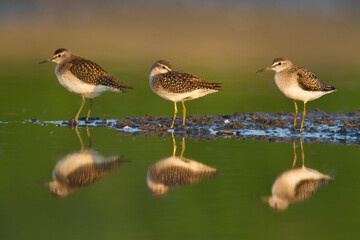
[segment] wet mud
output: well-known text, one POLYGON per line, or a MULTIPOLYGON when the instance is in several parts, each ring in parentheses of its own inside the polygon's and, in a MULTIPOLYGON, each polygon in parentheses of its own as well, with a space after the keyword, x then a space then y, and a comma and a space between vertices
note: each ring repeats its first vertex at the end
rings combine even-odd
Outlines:
MULTIPOLYGON (((301 112, 297 119, 297 128, 293 129, 293 123, 294 113, 264 113, 260 112, 254 113, 247 113, 239 112, 229 115, 203 116, 187 116, 185 126, 182 125, 182 119, 178 117, 175 123, 174 129, 170 129, 172 117, 154 117, 148 113, 145 117, 134 117, 117 120, 110 120, 95 118, 91 118, 86 125, 84 119, 79 120, 79 127, 107 127, 115 129, 121 135, 170 136, 173 132, 175 136, 180 137, 192 138, 196 140, 201 139, 211 140, 232 138, 237 140, 244 139, 266 140, 272 142, 289 142, 302 138, 304 142, 352 145, 360 145, 360 109, 356 111, 347 113, 343 112, 327 113, 316 109, 307 112, 303 130, 300 134, 301 112)), ((44 122, 41 124, 55 124, 59 126, 66 126, 73 128, 77 125, 73 119, 69 121, 44 122)))

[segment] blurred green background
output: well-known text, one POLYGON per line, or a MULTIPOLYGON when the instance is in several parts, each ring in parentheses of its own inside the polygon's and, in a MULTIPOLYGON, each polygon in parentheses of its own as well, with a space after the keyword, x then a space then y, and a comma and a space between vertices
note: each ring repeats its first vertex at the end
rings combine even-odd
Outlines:
MULTIPOLYGON (((305 144, 306 166, 335 177, 334 182, 322 188, 308 200, 291 206, 284 212, 273 211, 255 196, 271 195, 271 185, 278 174, 292 166, 292 145, 288 143, 272 144, 266 142, 223 140, 194 142, 188 139, 184 156, 219 169, 219 176, 193 185, 171 190, 165 198, 157 199, 146 188, 146 173, 149 166, 172 153, 171 138, 119 136, 114 130, 104 128, 90 129, 95 149, 105 156, 122 155, 132 163, 120 167, 96 183, 62 199, 53 197, 39 182, 50 181, 53 168, 62 157, 81 148, 75 132, 68 129, 51 126, 46 127, 21 122, 33 118, 44 120, 66 120, 74 117, 81 103, 81 98, 69 92, 59 84, 54 73, 55 64, 39 65, 39 61, 49 58, 57 48, 64 47, 96 62, 123 82, 134 87, 125 94, 106 93, 95 99, 92 116, 108 119, 144 116, 149 112, 154 116, 172 116, 173 110, 172 103, 161 99, 149 89, 148 70, 157 59, 169 60, 174 68, 188 72, 211 82, 223 82, 223 91, 187 103, 188 114, 214 115, 238 112, 293 112, 293 104, 278 91, 273 81, 273 73, 254 74, 257 70, 269 65, 275 57, 283 56, 312 71, 323 81, 337 88, 337 92, 323 97, 307 105, 308 109, 318 108, 328 112, 355 110, 359 108, 359 58, 360 26, 359 3, 355 1, 193 1, 86 1, 0 1, 0 90, 0 120, 9 123, 0 125, 0 239, 183 239, 265 239, 326 239, 353 238, 359 235, 359 195, 356 190, 359 184, 359 151, 355 147, 326 145, 305 144)), ((85 130, 81 128, 81 132, 87 142, 85 130)))

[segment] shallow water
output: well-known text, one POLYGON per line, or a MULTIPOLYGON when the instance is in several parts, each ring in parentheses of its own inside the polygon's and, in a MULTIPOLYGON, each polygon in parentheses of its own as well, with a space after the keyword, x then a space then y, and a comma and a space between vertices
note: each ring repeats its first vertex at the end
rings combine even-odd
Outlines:
MULTIPOLYGON (((53 72, 54 66, 40 67, 31 63, 24 65, 21 73, 17 64, 2 68, 0 87, 6 89, 0 97, 0 239, 181 239, 262 239, 266 238, 293 239, 327 239, 352 238, 359 235, 360 194, 356 191, 359 187, 360 152, 353 140, 337 141, 338 145, 310 143, 331 143, 307 131, 302 135, 286 129, 251 130, 246 128, 237 130, 240 134, 232 133, 232 137, 214 132, 211 138, 192 137, 182 128, 175 132, 177 147, 176 156, 180 156, 182 149, 182 136, 186 137, 183 158, 217 169, 216 176, 210 176, 194 181, 182 181, 185 185, 169 186, 165 196, 157 197, 147 181, 149 169, 160 161, 173 156, 173 141, 169 130, 163 135, 147 134, 136 136, 128 129, 110 127, 101 125, 89 128, 92 150, 89 155, 82 155, 90 145, 85 127, 78 127, 84 146, 84 152, 75 131, 61 125, 59 119, 69 119, 74 116, 80 105, 80 98, 68 92, 59 85, 53 72), (281 173, 292 168, 294 158, 292 140, 296 141, 298 159, 295 168, 301 167, 301 157, 299 139, 304 136, 305 167, 333 177, 334 181, 321 187, 310 197, 303 201, 291 204, 283 211, 274 210, 262 199, 271 195, 272 184, 281 173), (53 173, 57 166, 65 166, 72 157, 70 166, 83 174, 81 178, 72 173, 71 181, 63 181, 62 198, 50 193, 49 182, 54 182, 53 173), (100 162, 110 156, 118 156, 124 163, 89 165, 85 168, 81 168, 83 162, 100 162), (28 120, 36 117, 40 122, 28 120), (280 138, 277 133, 287 135, 280 138)), ((270 76, 261 76, 254 74, 258 66, 248 72, 215 72, 210 69, 204 70, 209 80, 224 79, 223 92, 187 102, 188 115, 207 115, 230 114, 237 112, 293 112, 293 104, 279 93, 270 76)), ((147 74, 148 66, 143 65, 124 77, 123 69, 108 69, 115 74, 126 79, 136 88, 126 94, 107 93, 94 100, 93 115, 102 119, 122 119, 130 117, 143 117, 148 113, 155 117, 172 115, 173 105, 152 93, 148 85, 147 74)), ((359 70, 353 70, 343 79, 337 82, 323 71, 323 79, 329 79, 341 90, 309 104, 309 121, 311 116, 310 110, 317 107, 326 112, 352 112, 358 108, 358 93, 354 79, 359 79, 359 70)), ((342 76, 342 72, 334 74, 342 76)), ((44 56, 37 57, 40 61, 44 56)))
MULTIPOLYGON (((173 141, 171 136, 162 137, 128 136, 119 135, 114 129, 104 128, 89 128, 91 148, 100 156, 121 156, 126 163, 118 165, 92 184, 79 188, 60 197, 50 193, 48 183, 53 181, 52 173, 56 165, 71 154, 81 152, 81 144, 75 130, 52 125, 44 126, 27 122, 0 124, 1 137, 0 146, 0 185, 1 197, 0 234, 3 239, 60 239, 68 238, 85 239, 109 238, 140 239, 239 239, 261 239, 271 236, 284 239, 335 239, 359 235, 358 220, 360 195, 357 191, 359 184, 360 152, 355 146, 334 145, 304 144, 305 166, 333 177, 334 181, 321 187, 308 199, 289 205, 287 209, 280 211, 273 209, 260 198, 270 196, 272 183, 284 171, 292 168, 293 160, 293 143, 270 143, 266 141, 222 139, 212 141, 185 139, 184 158, 217 169, 216 176, 203 178, 195 183, 169 188, 165 196, 157 197, 148 186, 147 177, 149 168, 159 161, 173 155, 173 141)), ((89 139, 85 128, 78 128, 86 150, 89 146, 89 139)), ((295 167, 302 167, 299 139, 296 144, 298 156, 295 167)), ((176 156, 181 156, 182 139, 175 138, 177 147, 176 156)))

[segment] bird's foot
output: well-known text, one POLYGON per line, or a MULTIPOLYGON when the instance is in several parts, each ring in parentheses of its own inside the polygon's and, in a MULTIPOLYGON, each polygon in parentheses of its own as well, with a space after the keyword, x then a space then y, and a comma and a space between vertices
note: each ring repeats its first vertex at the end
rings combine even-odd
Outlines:
POLYGON ((67 122, 67 126, 72 130, 75 129, 78 123, 77 122, 73 117, 72 119, 71 119, 67 122))

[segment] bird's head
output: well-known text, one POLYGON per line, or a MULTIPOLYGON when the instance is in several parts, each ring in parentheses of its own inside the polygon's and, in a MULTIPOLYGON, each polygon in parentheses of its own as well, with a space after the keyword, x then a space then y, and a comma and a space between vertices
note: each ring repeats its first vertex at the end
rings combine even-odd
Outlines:
POLYGON ((150 72, 150 77, 154 76, 158 74, 163 74, 172 71, 172 70, 171 66, 169 62, 164 60, 159 60, 154 63, 155 64, 151 67, 150 72))
POLYGON ((258 70, 257 73, 266 71, 270 71, 271 70, 276 72, 280 72, 285 69, 290 67, 293 66, 292 62, 289 60, 288 59, 279 57, 274 60, 271 66, 258 70))
POLYGON ((270 196, 272 197, 263 197, 261 198, 263 201, 268 203, 271 208, 278 211, 282 211, 288 208, 289 202, 285 200, 275 196, 270 196))
POLYGON ((53 182, 49 182, 44 185, 47 187, 48 187, 52 195, 58 197, 64 197, 68 195, 69 193, 68 189, 60 184, 59 182, 55 181, 53 182))
POLYGON ((64 48, 60 48, 60 49, 55 50, 53 57, 50 58, 46 60, 39 62, 41 63, 54 62, 59 64, 60 63, 67 59, 71 54, 72 53, 68 50, 64 48))

